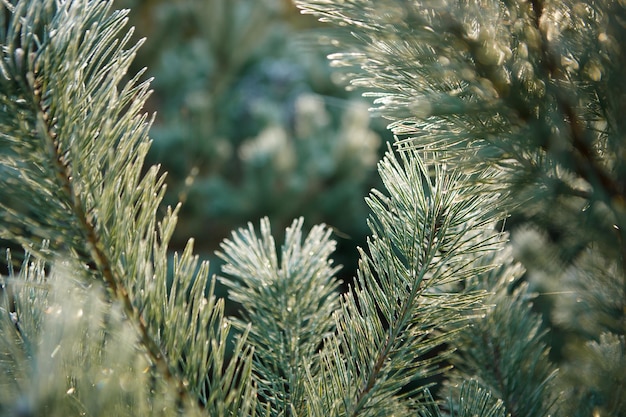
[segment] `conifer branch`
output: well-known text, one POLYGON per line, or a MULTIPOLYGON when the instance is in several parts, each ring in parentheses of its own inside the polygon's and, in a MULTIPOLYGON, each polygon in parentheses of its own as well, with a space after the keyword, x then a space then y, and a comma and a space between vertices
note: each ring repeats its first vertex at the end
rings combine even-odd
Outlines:
MULTIPOLYGON (((601 195, 601 199, 606 199, 609 204, 618 204, 621 209, 626 208, 626 196, 621 186, 606 172, 605 168, 598 164, 598 154, 592 149, 585 127, 571 102, 558 85, 553 84, 551 90, 562 113, 569 124, 572 144, 574 151, 569 153, 568 157, 560 159, 572 161, 575 172, 591 184, 598 184, 606 195, 601 195)), ((533 21, 535 28, 540 35, 540 47, 541 57, 540 62, 544 69, 545 74, 549 79, 556 80, 563 77, 563 72, 557 63, 557 58, 551 49, 545 29, 541 26, 541 19, 544 12, 544 4, 542 0, 533 0, 530 2, 535 17, 533 21)))
MULTIPOLYGON (((605 202, 614 212, 616 224, 614 233, 618 244, 623 274, 623 291, 625 295, 623 302, 623 310, 624 334, 626 334, 626 244, 624 240, 626 225, 623 213, 626 209, 626 189, 621 181, 610 174, 605 167, 600 163, 601 159, 594 148, 586 127, 569 97, 558 84, 551 83, 551 91, 565 119, 569 123, 572 148, 566 155, 555 155, 562 162, 569 161, 574 171, 592 185, 592 194, 585 199, 591 202, 593 197, 605 202)), ((541 24, 541 19, 544 14, 544 0, 530 0, 535 17, 534 22, 535 28, 540 35, 541 64, 547 77, 554 80, 564 77, 563 72, 558 64, 558 60, 552 49, 545 30, 541 24)), ((547 152, 564 152, 550 149, 548 141, 547 146, 547 152)))
MULTIPOLYGON (((336 247, 329 228, 320 224, 304 238, 302 218, 286 229, 285 243, 277 250, 267 218, 261 221, 259 236, 251 224, 223 242, 219 255, 225 262, 221 279, 242 309, 242 317, 224 320, 224 303, 213 295, 216 280, 209 280, 208 265, 193 254, 193 240, 171 261, 168 247, 180 208, 169 208, 159 223, 157 215, 164 193, 164 177, 156 166, 144 171, 150 121, 140 110, 151 91, 139 72, 119 90, 139 44, 128 48, 132 31, 121 35, 127 12, 112 12, 110 0, 1 0, 0 29, 0 237, 36 250, 19 273, 0 279, 0 386, 0 414, 19 415, 168 415, 346 417, 505 417, 622 415, 625 409, 626 248, 623 128, 624 93, 612 91, 613 83, 624 88, 625 55, 618 47, 626 37, 626 7, 619 2, 515 1, 295 0, 303 10, 339 26, 332 44, 345 49, 330 57, 337 66, 361 67, 351 75, 353 87, 364 87, 399 138, 378 166, 384 190, 372 190, 366 201, 372 211, 367 249, 359 248, 360 260, 354 284, 341 296, 330 256, 336 247), (546 226, 548 234, 526 227, 498 232, 509 210, 522 215, 515 222, 546 226), (548 332, 563 338, 564 350, 549 345, 548 332), (433 377, 444 380, 436 398, 429 392, 433 377), (582 353, 574 361, 562 353, 582 353), (231 344, 231 325, 238 333, 231 344)), ((229 47, 211 27, 208 35, 217 53, 229 47)), ((231 17, 236 6, 219 1, 231 17)))
POLYGON ((115 270, 110 256, 107 252, 94 223, 96 219, 92 211, 88 213, 83 204, 81 196, 75 190, 69 150, 64 151, 57 135, 53 116, 42 102, 42 93, 45 88, 41 72, 37 71, 39 65, 34 65, 33 71, 26 74, 27 85, 23 85, 25 91, 29 92, 36 120, 37 131, 40 139, 55 169, 58 186, 63 190, 64 198, 68 203, 68 207, 84 237, 90 254, 90 259, 96 266, 105 282, 117 300, 123 304, 125 313, 136 329, 141 343, 146 350, 151 360, 165 380, 175 386, 182 404, 187 403, 190 399, 186 388, 182 380, 173 374, 166 360, 166 356, 161 350, 158 344, 149 333, 146 322, 133 304, 128 290, 125 286, 124 281, 115 270))
POLYGON ((125 286, 124 281, 114 269, 110 256, 107 252, 94 224, 95 217, 85 211, 80 196, 74 191, 70 162, 66 160, 61 150, 52 126, 48 125, 45 121, 51 118, 41 106, 41 81, 36 78, 33 93, 33 101, 36 106, 38 130, 56 168, 58 182, 60 187, 64 190, 65 196, 69 202, 69 208, 85 236, 91 259, 99 271, 104 281, 117 300, 123 305, 125 314, 138 332, 140 342, 144 347, 154 365, 165 380, 176 388, 181 404, 187 404, 191 399, 183 380, 173 374, 164 354, 158 344, 149 333, 147 325, 141 314, 133 304, 128 290, 125 286))
POLYGON ((440 361, 448 355, 442 351, 433 360, 424 357, 429 351, 452 339, 452 333, 444 331, 465 320, 460 312, 474 309, 482 296, 478 293, 452 294, 442 288, 489 267, 477 267, 467 259, 479 259, 484 251, 497 245, 495 235, 481 235, 498 212, 482 212, 462 176, 435 168, 432 181, 418 156, 412 152, 401 153, 399 160, 389 152, 378 168, 389 195, 374 191, 367 200, 376 216, 369 221, 373 235, 369 242, 369 255, 363 251, 355 287, 343 297, 341 309, 336 313, 337 334, 325 343, 321 353, 322 367, 319 375, 310 375, 310 393, 322 391, 330 396, 311 408, 318 411, 311 415, 321 415, 323 409, 332 409, 334 413, 350 416, 382 415, 383 403, 387 413, 391 410, 398 415, 409 415, 425 408, 425 386, 405 388, 410 382, 436 374, 440 361), (410 399, 406 404, 399 399, 410 399), (472 214, 474 221, 468 222, 472 214))
POLYGON ((173 283, 169 279, 168 245, 175 226, 178 209, 169 210, 160 223, 155 218, 164 193, 164 178, 154 166, 142 175, 143 163, 149 146, 147 117, 139 113, 150 92, 149 81, 138 82, 143 70, 118 89, 141 42, 127 49, 133 30, 117 39, 127 20, 127 11, 110 11, 111 1, 78 2, 45 0, 40 2, 18 1, 9 16, 10 24, 1 31, 9 40, 3 52, 15 50, 16 64, 8 67, 5 53, 3 64, 3 105, 0 120, 4 129, 0 149, 9 156, 1 167, 8 169, 8 180, 2 182, 3 191, 18 184, 35 200, 30 212, 20 213, 10 204, 20 204, 12 199, 0 202, 1 214, 6 223, 0 230, 0 234, 26 244, 31 239, 52 239, 51 253, 63 252, 83 265, 88 265, 88 276, 103 280, 110 292, 109 302, 119 302, 137 334, 139 344, 150 360, 153 372, 171 387, 177 398, 175 408, 190 412, 205 407, 208 412, 222 415, 235 409, 246 415, 254 404, 254 390, 250 378, 250 352, 243 347, 244 333, 234 346, 232 361, 225 361, 225 346, 231 326, 223 318, 223 303, 212 294, 207 299, 204 294, 208 286, 208 265, 198 266, 198 257, 193 255, 191 240, 182 255, 173 257, 173 283), (32 236, 17 234, 16 230, 32 230, 32 236))
POLYGON ((221 244, 222 250, 216 254, 226 262, 222 268, 224 275, 221 280, 228 287, 231 299, 241 304, 243 320, 235 320, 241 330, 251 325, 248 341, 254 348, 254 367, 260 395, 267 405, 260 404, 259 413, 266 407, 275 415, 305 415, 304 406, 307 401, 304 385, 307 367, 316 367, 318 349, 326 336, 333 331, 332 312, 337 309, 339 296, 336 291, 340 282, 334 277, 340 267, 334 267, 329 257, 335 248, 335 242, 330 239, 331 229, 323 225, 314 226, 307 236, 303 238, 303 218, 297 219, 286 230, 284 243, 278 254, 271 232, 269 220, 263 217, 258 238, 252 225, 239 230, 221 244))

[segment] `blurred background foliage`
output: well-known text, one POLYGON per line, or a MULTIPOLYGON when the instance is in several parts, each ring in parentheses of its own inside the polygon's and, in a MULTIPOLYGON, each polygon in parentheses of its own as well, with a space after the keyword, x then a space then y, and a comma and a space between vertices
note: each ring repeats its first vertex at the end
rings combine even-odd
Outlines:
POLYGON ((334 259, 345 267, 340 274, 349 279, 356 269, 357 246, 365 246, 367 209, 363 198, 378 182, 376 167, 384 141, 390 139, 383 121, 370 119, 365 101, 356 93, 347 91, 341 81, 342 74, 329 67, 324 48, 318 46, 317 39, 325 28, 310 16, 301 15, 290 0, 119 0, 118 7, 131 8, 131 25, 136 27, 135 36, 147 38, 134 63, 133 72, 148 66, 148 76, 154 77, 153 92, 146 109, 157 114, 150 136, 153 141, 148 163, 161 165, 168 172, 166 204, 184 203, 172 249, 181 248, 189 237, 195 237, 197 251, 211 260, 213 251, 230 232, 250 221, 257 223, 261 217, 268 216, 277 231, 282 230, 296 217, 304 216, 309 226, 323 222, 335 229, 339 247, 334 259))

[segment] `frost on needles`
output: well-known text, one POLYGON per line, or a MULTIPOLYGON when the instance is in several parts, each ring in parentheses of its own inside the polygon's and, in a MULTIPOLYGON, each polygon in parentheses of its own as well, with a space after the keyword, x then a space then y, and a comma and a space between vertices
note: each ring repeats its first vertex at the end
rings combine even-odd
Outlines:
POLYGON ((223 315, 223 303, 209 292, 208 266, 192 254, 192 240, 184 251, 170 259, 168 248, 179 208, 169 209, 163 218, 157 212, 164 193, 164 177, 155 166, 143 171, 143 163, 148 147, 149 118, 140 111, 150 92, 148 81, 140 81, 143 71, 127 79, 127 71, 139 44, 128 46, 133 31, 124 30, 128 11, 113 11, 109 1, 21 1, 2 4, 0 35, 2 44, 0 112, 2 189, 0 238, 23 245, 35 257, 25 260, 20 272, 2 278, 2 389, 0 411, 3 415, 152 415, 169 413, 191 415, 246 415, 253 407, 255 396, 250 378, 249 349, 243 346, 243 338, 225 355, 230 325, 223 315))
POLYGON ((509 1, 295 0, 301 9, 332 25, 324 38, 335 51, 329 57, 336 68, 343 68, 352 88, 358 88, 374 99, 374 111, 389 119, 398 152, 416 152, 429 167, 444 166, 471 175, 479 193, 499 193, 500 197, 493 205, 509 214, 506 226, 512 237, 510 247, 498 255, 503 266, 465 288, 475 285, 495 293, 486 300, 486 306, 495 303, 483 319, 459 333, 450 382, 475 378, 502 402, 510 415, 626 415, 625 383, 626 283, 626 185, 624 104, 626 95, 626 55, 622 47, 626 39, 626 6, 620 1, 509 1))
POLYGON ((111 1, 5 1, 0 16, 0 217, 0 236, 4 244, 27 251, 21 266, 15 266, 16 250, 8 251, 0 294, 0 415, 417 416, 626 416, 626 326, 624 120, 626 61, 621 46, 626 40, 626 10, 621 2, 517 1, 296 0, 302 10, 332 24, 333 64, 348 68, 347 78, 369 95, 398 138, 378 165, 384 189, 369 194, 371 235, 348 291, 340 295, 331 229, 319 224, 306 233, 301 218, 286 230, 285 241, 278 251, 267 220, 236 232, 221 245, 222 281, 242 310, 239 318, 224 318, 224 301, 214 295, 215 280, 193 252, 193 241, 178 255, 167 250, 180 208, 160 210, 165 180, 157 167, 144 167, 150 120, 141 110, 151 90, 142 73, 126 74, 139 45, 131 45, 132 31, 124 29, 129 11, 113 11, 111 1))

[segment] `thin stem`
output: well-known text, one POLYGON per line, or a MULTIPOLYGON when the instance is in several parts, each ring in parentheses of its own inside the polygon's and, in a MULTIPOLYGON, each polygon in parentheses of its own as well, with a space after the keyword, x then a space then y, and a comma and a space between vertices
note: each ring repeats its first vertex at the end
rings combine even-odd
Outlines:
POLYGON ((421 284, 428 268, 424 265, 429 265, 435 250, 433 251, 434 235, 431 231, 428 241, 425 253, 427 254, 425 261, 414 278, 414 284, 406 300, 401 307, 398 318, 394 323, 390 323, 390 329, 387 337, 375 361, 367 380, 357 394, 357 402, 350 416, 356 417, 361 409, 365 406, 369 393, 372 389, 379 375, 386 360, 389 356, 395 340, 397 339, 400 333, 405 327, 405 325, 414 305, 414 302, 422 288, 421 284))
POLYGON ((57 139, 54 127, 48 124, 47 110, 42 106, 41 99, 40 79, 31 79, 33 95, 36 115, 37 129, 45 144, 56 173, 56 177, 66 196, 72 213, 81 229, 88 244, 89 254, 97 269, 102 275, 104 281, 116 298, 120 301, 129 320, 138 332, 139 340, 145 348, 150 359, 166 381, 176 387, 180 404, 184 404, 191 399, 189 393, 182 380, 173 374, 167 361, 157 342, 149 334, 148 327, 143 317, 133 304, 122 278, 112 265, 112 263, 94 223, 93 216, 87 212, 80 197, 76 192, 73 185, 74 178, 71 173, 71 168, 57 139))

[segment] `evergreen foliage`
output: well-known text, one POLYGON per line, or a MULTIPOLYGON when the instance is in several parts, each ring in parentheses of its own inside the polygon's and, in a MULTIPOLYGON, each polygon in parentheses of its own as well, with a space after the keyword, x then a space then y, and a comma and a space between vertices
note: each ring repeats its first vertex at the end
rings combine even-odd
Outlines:
POLYGON ((301 1, 296 1, 304 10, 338 26, 333 38, 340 51, 330 57, 338 67, 359 68, 350 75, 353 84, 375 98, 375 110, 392 121, 389 127, 396 135, 399 152, 419 151, 420 158, 473 175, 496 170, 496 181, 478 179, 481 193, 501 192, 497 206, 510 213, 513 255, 503 261, 500 277, 480 286, 494 292, 495 308, 470 328, 461 332, 454 361, 462 380, 473 375, 503 402, 511 415, 575 415, 624 415, 624 380, 607 369, 615 367, 622 376, 626 321, 626 291, 624 231, 625 209, 623 104, 624 56, 623 48, 625 8, 623 2, 515 1, 301 1), (544 317, 532 315, 527 304, 536 291, 541 295, 536 302, 544 317), (595 354, 599 346, 615 353, 609 365, 595 354), (510 274, 512 259, 520 260, 528 272, 510 274), (544 343, 542 326, 549 330, 550 356, 544 343))
POLYGON ((255 323, 250 332, 248 340, 255 345, 254 359, 259 395, 271 405, 272 415, 286 415, 295 410, 302 410, 306 402, 306 367, 302 359, 308 361, 316 356, 318 347, 334 329, 332 314, 338 307, 338 282, 334 275, 338 270, 328 258, 335 248, 335 242, 330 239, 331 230, 323 226, 315 226, 302 243, 303 218, 296 221, 286 230, 285 242, 278 257, 267 217, 261 223, 261 238, 257 238, 252 224, 247 230, 241 230, 222 244, 223 253, 219 253, 226 263, 223 269, 227 276, 222 280, 231 289, 232 299, 240 304, 245 310, 243 320, 239 320, 239 326, 246 329, 247 323, 255 323))
POLYGON ((626 302, 623 139, 624 55, 619 46, 626 35, 626 6, 616 1, 579 3, 523 1, 296 0, 302 10, 337 24, 332 44, 343 50, 332 57, 336 65, 360 67, 351 77, 355 86, 368 89, 398 138, 378 166, 384 190, 372 190, 368 198, 370 236, 349 291, 339 295, 331 227, 317 225, 305 236, 302 218, 291 223, 279 254, 266 219, 261 221, 259 236, 251 224, 223 242, 219 255, 225 262, 221 279, 243 311, 239 319, 226 319, 206 263, 199 263, 191 240, 179 255, 167 251, 181 206, 158 213, 165 191, 159 167, 145 168, 150 120, 140 112, 150 92, 148 81, 126 73, 139 45, 128 46, 132 31, 124 31, 128 11, 113 11, 109 0, 2 1, 0 36, 2 42, 0 112, 0 237, 28 251, 17 273, 9 251, 0 297, 0 415, 417 416, 626 416, 624 393, 626 369, 626 302))
POLYGON ((313 17, 300 15, 291 0, 212 0, 152 1, 119 0, 131 9, 130 24, 137 26, 136 35, 147 38, 131 68, 147 67, 155 79, 151 86, 154 91, 145 108, 158 110, 149 134, 153 142, 147 157, 148 164, 159 163, 167 173, 165 203, 175 205, 180 200, 184 202, 171 246, 180 250, 190 235, 196 238, 196 250, 203 255, 212 253, 232 230, 267 216, 280 234, 296 217, 304 216, 309 224, 324 222, 340 230, 342 235, 333 258, 347 267, 341 271, 349 278, 356 268, 357 245, 364 245, 368 231, 366 220, 368 209, 363 197, 377 181, 376 165, 381 153, 381 136, 391 138, 383 123, 370 123, 367 102, 355 92, 346 92, 344 87, 331 82, 331 71, 323 49, 319 48, 309 34, 310 28, 320 26, 313 17))
MULTIPOLYGON (((163 395, 146 384, 122 396, 124 403, 110 405, 132 416, 135 412, 130 406, 138 402, 144 410, 146 397, 159 396, 153 409, 205 409, 212 415, 231 414, 249 409, 254 396, 245 359, 249 350, 238 343, 233 361, 224 362, 229 323, 223 319, 223 303, 206 294, 208 265, 199 266, 190 242, 183 253, 170 262, 166 248, 175 226, 177 209, 169 211, 159 222, 155 216, 164 192, 163 177, 155 166, 142 175, 143 162, 148 148, 148 119, 139 112, 149 92, 148 82, 138 83, 140 73, 119 87, 138 45, 127 47, 131 32, 122 33, 127 12, 111 10, 111 2, 69 2, 41 1, 3 5, 2 116, 3 181, 2 194, 10 197, 2 202, 2 237, 30 246, 40 259, 52 262, 52 274, 65 281, 80 280, 87 286, 105 285, 109 291, 101 296, 109 309, 119 308, 136 335, 137 350, 131 364, 143 356, 148 357, 147 373, 174 394, 163 395), (53 259, 66 259, 70 267, 57 270, 59 262, 53 259), (27 204, 28 210, 17 211, 12 202, 27 204), (41 241, 51 242, 45 251, 38 249, 41 241)), ((12 350, 22 351, 3 363, 18 370, 25 378, 7 379, 2 384, 18 385, 2 408, 2 412, 29 415, 66 415, 70 406, 104 415, 108 410, 97 407, 98 395, 73 381, 85 379, 95 385, 98 370, 97 364, 81 368, 78 356, 80 341, 72 341, 72 333, 80 336, 81 322, 52 323, 51 340, 67 334, 69 344, 59 342, 57 349, 63 351, 57 370, 45 378, 62 376, 61 381, 48 381, 40 391, 30 382, 39 380, 43 371, 33 360, 48 346, 46 327, 36 322, 22 333, 20 322, 44 317, 48 297, 72 301, 58 308, 61 316, 92 307, 65 295, 54 279, 47 280, 26 267, 24 280, 9 276, 3 284, 21 296, 3 306, 5 314, 14 314, 15 327, 4 325, 2 339, 15 342, 12 350), (62 366, 66 360, 75 371, 62 366)), ((94 310, 94 331, 104 332, 102 342, 114 343, 116 335, 108 342, 108 313, 94 310)), ((109 378, 121 391, 122 375, 109 378)), ((111 324, 120 327, 119 318, 111 324)), ((94 339, 85 348, 97 343, 94 339)))

